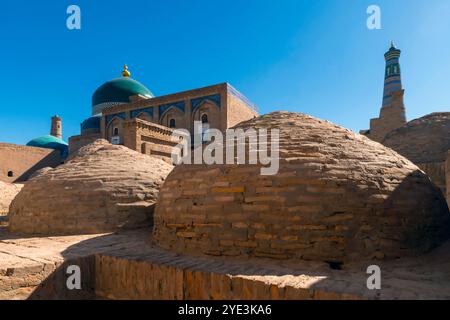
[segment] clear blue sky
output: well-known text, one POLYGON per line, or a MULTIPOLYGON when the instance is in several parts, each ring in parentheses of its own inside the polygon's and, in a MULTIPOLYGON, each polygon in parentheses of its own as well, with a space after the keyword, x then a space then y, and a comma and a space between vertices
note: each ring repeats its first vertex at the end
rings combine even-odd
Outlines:
POLYGON ((128 63, 133 77, 147 86, 157 96, 228 81, 260 107, 261 114, 280 109, 306 113, 323 118, 357 131, 368 127, 370 118, 377 117, 381 103, 384 71, 384 54, 392 38, 403 52, 401 60, 408 120, 436 111, 450 111, 450 0, 409 1, 353 0, 277 0, 200 0, 141 0, 94 0, 47 0, 3 0, 0 4, 0 57, 1 67, 0 88, 0 141, 23 144, 34 137, 48 133, 52 114, 63 116, 64 139, 79 132, 79 123, 90 115, 91 95, 103 82, 119 76, 123 64, 128 63), (66 29, 66 9, 71 3, 81 6, 82 28, 79 32, 66 29), (382 30, 368 30, 366 26, 366 9, 371 3, 381 6, 382 30))

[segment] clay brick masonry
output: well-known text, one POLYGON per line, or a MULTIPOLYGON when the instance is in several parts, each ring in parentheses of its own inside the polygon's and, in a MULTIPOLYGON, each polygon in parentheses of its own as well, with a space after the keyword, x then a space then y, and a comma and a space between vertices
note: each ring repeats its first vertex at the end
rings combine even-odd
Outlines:
POLYGON ((123 146, 112 145, 105 140, 99 140, 80 149, 68 159, 66 163, 54 169, 48 170, 38 175, 26 183, 23 189, 11 203, 9 215, 10 231, 45 235, 78 234, 109 232, 124 228, 127 229, 150 226, 153 220, 153 210, 160 187, 168 173, 172 170, 172 165, 159 159, 141 154, 123 146))
POLYGON ((274 176, 261 176, 257 165, 179 165, 171 172, 161 190, 155 214, 154 241, 164 248, 182 252, 200 253, 212 256, 245 256, 344 262, 353 259, 390 259, 425 251, 442 243, 448 235, 450 220, 445 199, 422 171, 412 163, 390 149, 341 127, 306 115, 283 112, 277 112, 238 124, 238 128, 280 128, 280 171, 274 176), (416 232, 419 225, 423 232, 416 232))
POLYGON ((33 172, 45 167, 57 167, 62 161, 59 151, 51 149, 47 149, 35 147, 3 143, 0 143, 0 181, 9 182, 22 182, 27 180, 33 172))

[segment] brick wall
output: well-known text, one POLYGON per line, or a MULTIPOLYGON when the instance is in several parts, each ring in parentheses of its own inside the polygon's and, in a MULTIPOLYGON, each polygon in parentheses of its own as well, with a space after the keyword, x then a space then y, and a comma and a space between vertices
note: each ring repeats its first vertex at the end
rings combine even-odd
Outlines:
POLYGON ((7 182, 22 182, 27 180, 31 174, 40 169, 46 167, 54 167, 59 165, 62 160, 59 151, 49 149, 25 146, 12 144, 0 143, 0 180, 7 182), (8 174, 11 170, 13 176, 9 178, 8 174))
MULTIPOLYGON (((284 275, 282 267, 272 268, 263 261, 258 261, 257 269, 251 262, 243 263, 228 263, 190 256, 180 257, 174 254, 157 251, 137 259, 132 257, 111 255, 102 253, 72 258, 62 261, 51 262, 52 256, 23 266, 13 265, 6 269, 0 268, 0 299, 5 300, 81 300, 107 299, 116 300, 218 300, 321 300, 326 299, 341 300, 371 299, 375 296, 359 285, 365 283, 364 279, 326 280, 324 284, 320 284, 323 272, 319 272, 320 276, 303 276, 284 275), (71 265, 79 266, 81 273, 81 290, 69 290, 66 284, 68 275, 67 268, 71 265), (354 280, 353 286, 343 286, 350 280, 354 280), (256 274, 246 275, 249 270, 253 270, 256 274)), ((117 247, 121 247, 123 243, 117 243, 117 247)))
POLYGON ((243 121, 251 119, 259 115, 255 110, 250 109, 244 102, 235 96, 227 92, 227 128, 232 127, 243 121))
POLYGON ((82 147, 87 145, 95 141, 96 140, 101 138, 101 134, 99 133, 88 133, 90 134, 85 134, 81 135, 73 136, 69 138, 69 154, 70 154, 76 151, 82 147))
POLYGON ((349 293, 332 286, 324 286, 315 288, 302 283, 302 285, 270 283, 268 278, 253 276, 243 276, 248 270, 248 265, 239 266, 241 273, 235 265, 234 271, 226 270, 224 263, 206 259, 201 260, 197 257, 184 258, 174 257, 170 259, 165 255, 160 255, 147 260, 126 258, 98 254, 95 258, 95 296, 100 299, 165 300, 219 300, 224 299, 241 300, 310 300, 333 299, 342 300, 369 299, 362 294, 349 293), (235 276, 229 273, 237 273, 235 276))

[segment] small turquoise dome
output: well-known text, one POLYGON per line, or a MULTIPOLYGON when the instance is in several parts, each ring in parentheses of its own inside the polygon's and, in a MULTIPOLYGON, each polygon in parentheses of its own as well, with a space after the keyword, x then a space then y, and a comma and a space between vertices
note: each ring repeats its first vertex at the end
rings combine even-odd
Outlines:
POLYGON ((154 97, 151 91, 144 86, 144 85, 137 81, 128 77, 122 77, 107 82, 100 86, 94 93, 92 97, 92 114, 96 115, 102 112, 103 109, 109 106, 117 104, 125 103, 129 103, 129 97, 137 95, 141 95, 145 97, 150 98, 154 97))
POLYGON ((81 134, 94 133, 100 133, 100 127, 101 119, 101 115, 97 115, 89 118, 88 118, 81 123, 81 134))
POLYGON ((64 159, 67 157, 68 153, 68 144, 64 141, 63 140, 51 135, 45 135, 34 139, 30 141, 26 144, 28 146, 44 148, 59 150, 62 158, 64 159))

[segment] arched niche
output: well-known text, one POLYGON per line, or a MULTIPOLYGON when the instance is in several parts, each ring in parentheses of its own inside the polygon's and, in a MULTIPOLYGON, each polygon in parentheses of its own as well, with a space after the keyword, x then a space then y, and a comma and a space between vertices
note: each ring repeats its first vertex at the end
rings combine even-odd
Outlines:
POLYGON ((177 128, 186 128, 186 121, 184 112, 182 111, 178 108, 173 106, 169 108, 163 113, 161 117, 160 124, 168 127, 177 128))
POLYGON ((221 129, 220 122, 220 109, 215 102, 209 100, 205 100, 195 109, 192 115, 192 123, 194 124, 195 120, 201 122, 202 126, 213 129, 221 129))
POLYGON ((153 118, 146 112, 141 112, 135 117, 141 120, 143 120, 149 122, 153 122, 153 118))
POLYGON ((119 144, 123 142, 123 119, 119 117, 114 117, 109 123, 106 130, 107 134, 107 140, 114 144, 119 144))

